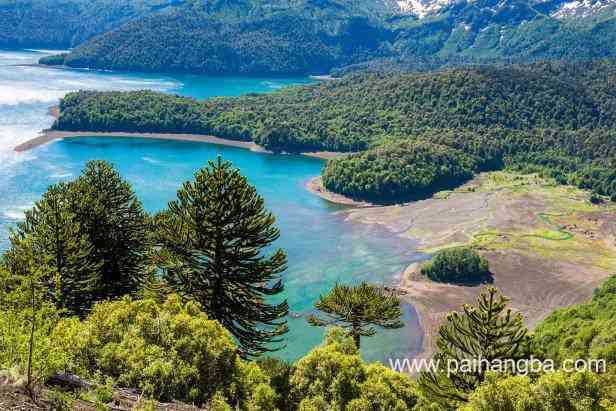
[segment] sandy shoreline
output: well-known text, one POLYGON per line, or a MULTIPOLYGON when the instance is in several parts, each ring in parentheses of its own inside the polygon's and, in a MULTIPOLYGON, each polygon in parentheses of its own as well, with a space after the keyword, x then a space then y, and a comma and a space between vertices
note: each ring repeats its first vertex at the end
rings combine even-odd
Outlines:
MULTIPOLYGON (((64 131, 48 129, 42 131, 38 136, 23 143, 15 147, 13 151, 20 152, 27 151, 37 147, 59 139, 95 137, 124 138, 158 139, 180 141, 187 141, 205 143, 242 148, 257 152, 272 153, 253 142, 226 139, 208 135, 173 133, 157 133, 135 132, 103 132, 81 131, 64 131)), ((320 152, 311 152, 299 153, 302 155, 327 160, 339 156, 341 153, 322 151, 320 152)), ((50 114, 54 114, 54 106, 50 110, 50 114)))
POLYGON ((366 207, 376 207, 372 203, 357 201, 339 194, 329 191, 323 186, 322 177, 318 176, 311 179, 307 182, 305 186, 307 190, 316 195, 330 202, 342 205, 365 208, 366 207))
MULTIPOLYGON (((251 141, 243 141, 227 139, 209 135, 182 133, 159 133, 137 132, 103 132, 81 131, 65 131, 49 129, 45 129, 40 132, 38 136, 23 143, 15 147, 13 151, 20 152, 24 152, 58 139, 74 138, 95 137, 134 138, 159 139, 167 140, 200 142, 247 149, 255 152, 268 153, 273 153, 251 141)), ((318 151, 316 152, 304 152, 300 154, 305 156, 327 160, 332 159, 341 155, 345 155, 345 153, 332 152, 328 151, 318 151)), ((58 105, 48 107, 48 114, 56 119, 60 117, 60 109, 58 105)))

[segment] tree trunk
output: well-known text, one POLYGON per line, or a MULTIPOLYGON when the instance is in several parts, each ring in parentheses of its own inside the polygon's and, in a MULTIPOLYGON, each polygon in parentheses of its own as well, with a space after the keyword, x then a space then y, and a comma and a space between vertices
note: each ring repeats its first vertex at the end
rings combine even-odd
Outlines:
POLYGON ((358 327, 355 325, 354 324, 351 334, 352 336, 356 347, 359 351, 360 348, 360 342, 361 336, 358 327))
POLYGON ((35 295, 34 283, 32 280, 31 285, 31 301, 32 309, 31 326, 29 342, 28 364, 27 369, 27 389, 29 393, 31 398, 33 399, 32 374, 32 361, 34 345, 34 341, 35 323, 36 318, 35 295))

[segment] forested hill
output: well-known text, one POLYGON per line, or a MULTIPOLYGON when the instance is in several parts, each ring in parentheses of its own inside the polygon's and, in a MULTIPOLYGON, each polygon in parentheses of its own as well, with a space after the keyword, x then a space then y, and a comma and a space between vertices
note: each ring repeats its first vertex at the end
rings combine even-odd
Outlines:
POLYGON ((66 130, 89 130, 189 132, 211 134, 232 139, 251 140, 274 151, 308 151, 313 150, 358 151, 369 149, 368 156, 350 156, 330 162, 324 175, 326 185, 352 197, 376 199, 384 196, 381 185, 388 183, 387 202, 417 197, 417 186, 402 183, 401 172, 411 162, 416 162, 405 173, 413 173, 419 169, 417 158, 428 167, 432 159, 439 158, 455 176, 431 171, 427 180, 420 178, 422 195, 428 195, 434 187, 431 178, 440 180, 439 187, 444 187, 443 181, 459 182, 461 175, 471 176, 474 171, 505 166, 548 168, 561 180, 592 188, 601 194, 616 195, 616 176, 614 172, 616 141, 614 130, 616 123, 616 63, 599 61, 579 64, 544 63, 525 66, 488 67, 419 74, 366 74, 310 86, 288 88, 271 94, 218 99, 203 102, 152 92, 115 93, 85 92, 70 94, 61 102, 61 113, 55 127, 66 130), (421 141, 444 146, 461 151, 456 153, 423 144, 420 151, 407 141, 421 141), (354 167, 363 173, 347 174, 344 179, 363 179, 349 183, 337 180, 342 170, 354 167), (378 159, 388 153, 396 153, 397 164, 378 159), (461 153, 472 156, 474 164, 461 157, 461 153))
POLYGON ((437 128, 471 129, 500 127, 519 130, 542 128, 559 128, 570 129, 610 127, 616 123, 616 98, 610 90, 616 83, 616 64, 605 62, 562 66, 560 63, 513 67, 488 67, 472 69, 459 69, 436 73, 418 74, 375 74, 355 76, 315 86, 288 89, 278 93, 217 101, 208 105, 208 115, 212 124, 229 136, 233 135, 232 130, 241 130, 260 144, 273 148, 302 150, 321 149, 340 151, 355 151, 363 149, 380 137, 404 137, 418 130, 437 128), (268 138, 270 131, 282 130, 285 137, 284 141, 275 141, 268 138))
MULTIPOLYGON (((404 1, 374 0, 210 0, 185 0, 176 5, 145 14, 111 30, 101 29, 102 34, 76 48, 65 61, 68 66, 147 71, 164 71, 227 74, 323 74, 333 69, 362 68, 368 65, 420 68, 503 60, 517 62, 528 62, 543 59, 587 59, 616 56, 616 0, 594 0, 602 4, 585 9, 576 9, 564 0, 509 0, 498 2, 491 0, 463 0, 435 2, 420 0, 403 7, 404 1), (423 4, 429 12, 415 8, 423 4)), ((48 30, 43 24, 39 30, 48 30)), ((83 24, 90 25, 85 17, 83 24)))
POLYGON ((95 38, 73 51, 66 59, 65 64, 69 66, 146 71, 254 74, 284 75, 328 72, 332 67, 348 65, 384 55, 380 48, 391 34, 365 16, 354 14, 352 10, 333 8, 294 8, 241 14, 241 10, 210 11, 196 5, 192 7, 176 8, 135 21, 95 38))
POLYGON ((180 4, 184 0, 0 0, 0 47, 8 48, 31 47, 65 48, 74 47, 98 34, 106 32, 127 22, 149 14, 159 12, 170 6, 180 4))

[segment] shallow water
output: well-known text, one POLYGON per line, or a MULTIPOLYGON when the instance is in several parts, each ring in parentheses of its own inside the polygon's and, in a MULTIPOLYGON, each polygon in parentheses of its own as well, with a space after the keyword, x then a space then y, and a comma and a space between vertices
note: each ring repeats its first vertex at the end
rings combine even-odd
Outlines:
MULTIPOLYGON (((177 189, 183 181, 190 179, 196 170, 218 155, 234 163, 266 199, 266 206, 276 215, 281 237, 276 245, 288 252, 289 268, 284 274, 287 296, 292 312, 299 314, 301 318, 289 318, 290 331, 287 337, 287 347, 275 355, 291 360, 303 355, 321 341, 323 330, 307 326, 305 318, 319 295, 326 292, 337 282, 353 283, 364 280, 389 284, 395 283, 397 274, 407 265, 418 258, 411 241, 396 238, 377 226, 348 223, 344 217, 343 208, 324 201, 305 190, 304 185, 312 177, 318 174, 323 164, 321 160, 298 156, 284 156, 256 153, 242 149, 200 143, 154 140, 83 138, 57 141, 22 154, 12 152, 12 147, 36 135, 39 130, 49 126, 53 119, 46 114, 48 107, 69 90, 81 88, 112 89, 136 89, 149 88, 203 98, 215 95, 236 95, 248 92, 264 92, 290 84, 306 82, 306 79, 220 78, 197 76, 161 76, 74 71, 10 66, 32 61, 41 55, 24 52, 0 52, 0 250, 7 247, 7 231, 39 197, 50 184, 76 177, 88 159, 104 159, 112 162, 135 189, 148 211, 153 212, 163 209, 174 197, 177 189)), ((377 338, 365 338, 362 351, 365 358, 372 360, 384 360, 391 355, 400 356, 416 353, 421 341, 421 334, 413 308, 407 304, 404 308, 406 327, 400 330, 381 332, 377 338)))

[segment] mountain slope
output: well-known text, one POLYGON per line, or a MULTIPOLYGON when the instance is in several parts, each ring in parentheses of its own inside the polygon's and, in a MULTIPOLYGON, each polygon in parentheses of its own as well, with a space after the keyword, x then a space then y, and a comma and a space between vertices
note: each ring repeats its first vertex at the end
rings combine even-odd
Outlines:
POLYGON ((121 25, 126 22, 149 14, 158 12, 172 5, 177 5, 185 0, 0 0, 0 47, 12 48, 23 47, 38 47, 61 48, 73 47, 98 34, 103 33, 121 25))
POLYGON ((147 71, 187 71, 192 72, 253 74, 257 73, 288 74, 322 73, 337 65, 346 65, 381 55, 380 45, 387 41, 388 32, 366 17, 335 3, 322 2, 320 7, 268 9, 254 8, 248 3, 242 8, 241 3, 217 8, 195 5, 175 9, 149 16, 97 37, 75 50, 66 59, 67 66, 105 68, 147 71))
POLYGON ((512 61, 525 62, 543 59, 586 59, 616 56, 616 18, 614 11, 616 0, 587 0, 538 2, 533 0, 383 0, 379 1, 323 0, 262 0, 214 1, 192 0, 134 20, 94 38, 74 50, 65 61, 68 66, 149 71, 180 71, 223 74, 318 74, 343 67, 375 61, 393 62, 399 66, 415 67, 427 59, 429 67, 462 62, 512 61))

